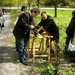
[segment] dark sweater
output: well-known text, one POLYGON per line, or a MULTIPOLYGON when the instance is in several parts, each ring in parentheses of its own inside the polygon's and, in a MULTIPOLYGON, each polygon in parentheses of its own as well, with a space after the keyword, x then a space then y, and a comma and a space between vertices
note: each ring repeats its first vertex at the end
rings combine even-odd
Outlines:
POLYGON ((16 25, 15 26, 14 30, 13 31, 14 36, 19 39, 21 39, 25 37, 25 35, 28 39, 29 37, 30 27, 31 21, 31 17, 29 13, 27 12, 26 12, 22 14, 19 18, 16 25))
MULTIPOLYGON (((46 20, 43 20, 43 18, 39 24, 37 25, 42 26, 43 26, 44 29, 49 33, 50 33, 50 35, 54 36, 59 33, 59 30, 51 16, 48 16, 46 20)), ((42 33, 44 31, 42 30, 39 32, 42 33)))
POLYGON ((71 20, 66 30, 66 33, 68 36, 73 38, 74 34, 75 26, 75 18, 71 18, 71 20))

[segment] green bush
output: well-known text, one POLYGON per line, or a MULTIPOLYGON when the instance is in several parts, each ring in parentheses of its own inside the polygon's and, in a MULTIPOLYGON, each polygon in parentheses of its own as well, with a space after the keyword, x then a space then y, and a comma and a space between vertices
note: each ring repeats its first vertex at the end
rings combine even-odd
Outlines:
POLYGON ((57 71, 54 65, 50 63, 47 67, 48 68, 46 68, 40 73, 43 75, 57 75, 57 71))

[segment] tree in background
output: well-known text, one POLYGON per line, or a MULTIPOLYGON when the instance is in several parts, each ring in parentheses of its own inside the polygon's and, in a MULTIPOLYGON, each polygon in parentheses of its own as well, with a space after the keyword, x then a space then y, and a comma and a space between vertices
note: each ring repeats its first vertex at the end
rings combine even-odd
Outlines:
POLYGON ((19 8, 19 7, 24 0, 18 0, 18 10, 19 8))
POLYGON ((72 7, 75 6, 75 0, 63 0, 61 7, 62 6, 72 7))
POLYGON ((18 6, 27 5, 28 0, 0 0, 0 7, 1 5, 4 6, 18 6))
POLYGON ((10 6, 11 9, 11 6, 18 6, 18 10, 20 6, 21 7, 23 5, 27 5, 29 8, 30 11, 30 7, 35 6, 39 7, 44 6, 51 6, 55 8, 54 12, 55 10, 54 17, 57 17, 57 7, 61 6, 74 7, 75 7, 75 0, 0 0, 0 5, 1 7, 6 6, 10 6))
POLYGON ((2 6, 2 4, 3 0, 0 0, 0 6, 2 6))
POLYGON ((32 0, 28 0, 28 5, 30 11, 30 5, 31 7, 32 0))
POLYGON ((52 4, 54 5, 55 9, 55 16, 53 17, 57 17, 57 8, 60 3, 62 3, 63 0, 52 0, 52 4))
POLYGON ((37 0, 37 5, 39 9, 40 1, 41 0, 37 0))
MULTIPOLYGON (((46 0, 36 0, 36 4, 38 8, 41 6, 43 6, 46 0)), ((47 0, 47 1, 48 1, 49 0, 47 0)))
POLYGON ((75 0, 46 0, 45 5, 46 6, 52 6, 53 7, 54 5, 55 10, 54 17, 57 17, 57 7, 60 6, 69 6, 67 7, 75 6, 75 0))
POLYGON ((26 5, 27 5, 28 0, 19 0, 17 1, 18 3, 18 10, 20 5, 21 8, 21 6, 26 5))
POLYGON ((47 0, 49 1, 46 0, 45 5, 52 6, 54 6, 55 10, 54 18, 55 17, 57 17, 57 7, 61 4, 63 0, 47 0))

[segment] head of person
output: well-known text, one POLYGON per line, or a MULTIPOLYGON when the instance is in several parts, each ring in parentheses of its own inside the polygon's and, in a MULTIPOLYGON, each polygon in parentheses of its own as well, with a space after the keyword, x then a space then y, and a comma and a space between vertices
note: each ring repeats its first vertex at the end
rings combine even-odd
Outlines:
POLYGON ((72 13, 72 15, 75 19, 75 9, 72 13))
POLYGON ((39 8, 32 8, 30 11, 30 15, 33 17, 38 16, 36 15, 40 14, 40 12, 39 8))
POLYGON ((26 12, 27 11, 27 7, 26 6, 22 6, 21 8, 21 12, 22 11, 26 12))
POLYGON ((44 10, 41 14, 42 19, 45 20, 47 19, 47 15, 45 11, 44 10))

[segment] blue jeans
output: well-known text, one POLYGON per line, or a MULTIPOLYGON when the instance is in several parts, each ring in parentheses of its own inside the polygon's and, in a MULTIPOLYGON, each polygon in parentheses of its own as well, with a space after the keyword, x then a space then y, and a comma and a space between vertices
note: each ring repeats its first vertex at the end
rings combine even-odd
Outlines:
POLYGON ((25 55, 25 51, 24 50, 26 45, 25 40, 25 38, 21 39, 16 38, 16 49, 18 53, 20 61, 24 61, 26 57, 25 55))

